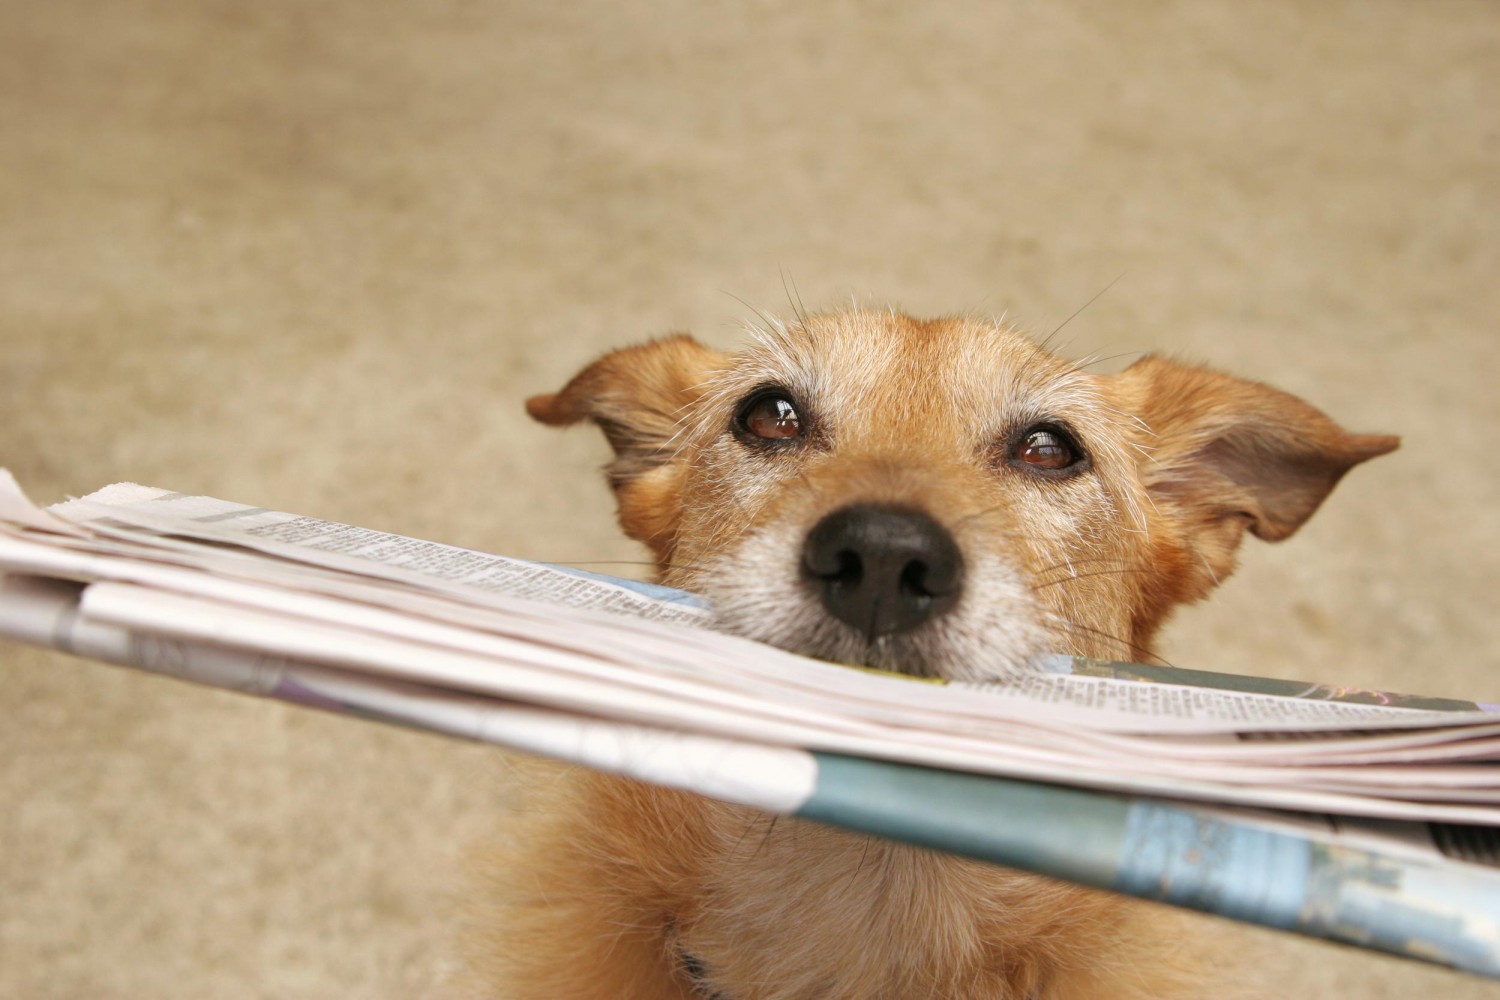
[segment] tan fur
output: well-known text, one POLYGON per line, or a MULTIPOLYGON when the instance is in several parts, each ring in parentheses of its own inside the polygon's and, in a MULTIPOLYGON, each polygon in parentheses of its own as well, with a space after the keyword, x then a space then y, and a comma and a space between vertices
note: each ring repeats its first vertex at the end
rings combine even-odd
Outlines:
MULTIPOLYGON (((616 451, 609 473, 625 531, 653 549, 662 581, 708 594, 726 629, 815 656, 953 678, 997 677, 1047 649, 1122 659, 1142 659, 1172 608, 1203 596, 1230 572, 1244 531, 1275 541, 1293 534, 1352 465, 1395 448, 1396 438, 1349 435, 1309 405, 1268 387, 1150 356, 1118 376, 1089 375, 999 325, 961 318, 923 322, 889 312, 849 311, 767 329, 747 351, 729 358, 680 336, 613 353, 590 366, 558 393, 531 399, 530 414, 548 424, 595 421, 616 451), (869 641, 832 620, 797 576, 801 540, 823 515, 860 501, 924 510, 953 534, 968 568, 962 596, 950 613, 911 632, 869 641), (807 435, 801 446, 772 454, 747 447, 729 431, 738 404, 764 386, 782 387, 797 399, 807 435), (1005 441, 1039 421, 1066 426, 1090 455, 1089 471, 1063 480, 1042 478, 1006 463, 1005 441)), ((497 875, 497 914, 478 954, 498 996, 520 1000, 645 1000, 715 996, 730 1000, 1076 1000, 1179 995, 1183 988, 1160 908, 985 865, 593 774, 568 772, 545 781, 497 875), (689 954, 704 974, 697 986, 682 963, 689 954)))

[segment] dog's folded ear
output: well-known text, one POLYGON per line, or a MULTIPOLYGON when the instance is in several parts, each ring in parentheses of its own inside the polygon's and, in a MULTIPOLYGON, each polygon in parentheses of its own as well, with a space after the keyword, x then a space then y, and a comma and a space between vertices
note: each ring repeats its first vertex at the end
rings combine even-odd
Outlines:
POLYGON ((611 352, 584 369, 557 393, 534 396, 525 403, 529 414, 540 422, 558 427, 590 420, 601 429, 615 454, 605 471, 617 499, 620 522, 627 535, 647 544, 663 564, 670 560, 680 511, 679 495, 686 464, 673 461, 680 432, 714 372, 728 363, 726 357, 681 334, 611 352))
POLYGON ((1349 434, 1312 405, 1272 387, 1150 355, 1117 376, 1125 412, 1137 414, 1148 432, 1143 442, 1142 480, 1149 491, 1201 527, 1217 534, 1232 549, 1245 527, 1262 540, 1275 541, 1289 537, 1313 514, 1343 476, 1357 464, 1394 450, 1400 443, 1396 436, 1349 434))
POLYGON ((670 445, 709 376, 726 362, 723 355, 700 344, 688 335, 678 334, 609 353, 581 371, 558 393, 533 396, 525 405, 530 416, 547 425, 562 426, 588 420, 599 426, 617 456, 608 472, 616 484, 668 459, 670 445))

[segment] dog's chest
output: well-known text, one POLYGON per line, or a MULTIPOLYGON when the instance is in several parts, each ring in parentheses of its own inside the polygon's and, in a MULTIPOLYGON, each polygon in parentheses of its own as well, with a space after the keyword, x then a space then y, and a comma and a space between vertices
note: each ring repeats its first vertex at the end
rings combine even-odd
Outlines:
POLYGON ((702 893, 678 927, 677 957, 701 996, 715 1000, 743 1000, 748 997, 819 997, 876 1000, 916 997, 984 998, 1040 996, 1052 955, 1046 941, 1066 935, 1065 923, 1093 912, 1089 902, 1102 897, 1040 878, 794 820, 773 820, 726 807, 711 823, 718 854, 703 870, 702 893))

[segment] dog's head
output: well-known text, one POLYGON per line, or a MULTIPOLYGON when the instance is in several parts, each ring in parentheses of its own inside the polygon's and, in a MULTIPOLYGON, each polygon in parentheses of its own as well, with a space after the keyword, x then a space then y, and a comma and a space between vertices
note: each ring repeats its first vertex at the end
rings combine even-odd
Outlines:
POLYGON ((765 331, 748 351, 728 357, 681 335, 613 352, 586 368, 558 393, 530 399, 530 415, 553 426, 591 420, 602 429, 616 455, 607 470, 625 532, 652 548, 662 581, 706 594, 728 630, 831 660, 957 678, 992 677, 1046 650, 1121 659, 1140 658, 1174 605, 1199 599, 1231 572, 1244 531, 1274 542, 1294 533, 1353 465, 1396 448, 1394 437, 1348 434, 1310 405, 1267 386, 1150 356, 1112 377, 1089 374, 1003 326, 964 318, 919 321, 890 312, 854 311, 816 316, 765 331))

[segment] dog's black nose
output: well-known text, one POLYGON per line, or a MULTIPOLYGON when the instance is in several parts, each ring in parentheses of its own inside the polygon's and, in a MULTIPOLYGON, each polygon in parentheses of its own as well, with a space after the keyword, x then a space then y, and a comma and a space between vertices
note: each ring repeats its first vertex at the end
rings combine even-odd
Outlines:
POLYGON ((803 573, 829 613, 871 639, 910 630, 946 611, 958 598, 964 569, 962 555, 949 533, 930 516, 913 510, 858 504, 829 514, 816 524, 805 539, 802 561, 803 573))

